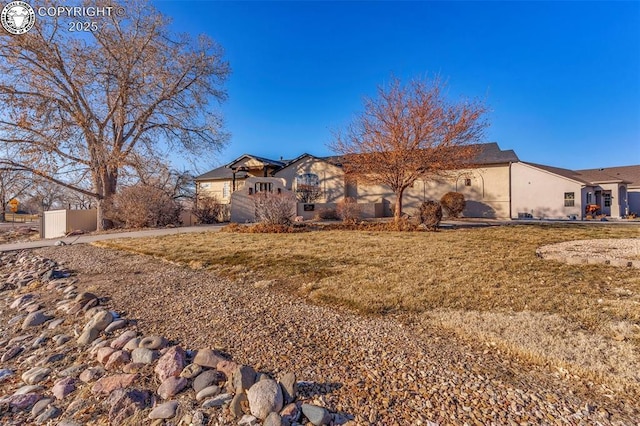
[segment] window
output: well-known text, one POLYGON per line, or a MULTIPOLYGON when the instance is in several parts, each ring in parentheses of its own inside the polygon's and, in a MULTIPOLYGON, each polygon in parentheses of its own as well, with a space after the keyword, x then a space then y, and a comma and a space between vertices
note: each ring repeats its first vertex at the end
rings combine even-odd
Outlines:
POLYGON ((586 202, 588 204, 592 204, 592 193, 590 192, 587 193, 586 202))
POLYGON ((223 184, 222 197, 225 198, 225 199, 230 197, 230 182, 224 182, 223 184))
POLYGON ((607 192, 603 193, 604 202, 604 206, 606 207, 610 207, 611 206, 611 202, 612 196, 610 192, 607 192))
POLYGON ((201 182, 200 184, 200 188, 203 189, 209 189, 211 187, 211 183, 209 182, 201 182))
POLYGON ((573 207, 575 204, 575 193, 573 192, 565 192, 564 195, 564 206, 567 207, 573 207))
POLYGON ((465 186, 471 186, 471 179, 469 178, 465 178, 465 186))
POLYGON ((312 203, 323 197, 323 195, 318 175, 313 173, 304 173, 296 176, 295 183, 296 187, 295 188, 297 200, 302 203, 312 203))
POLYGON ((272 192, 272 183, 268 182, 257 182, 254 187, 256 193, 261 192, 272 192))

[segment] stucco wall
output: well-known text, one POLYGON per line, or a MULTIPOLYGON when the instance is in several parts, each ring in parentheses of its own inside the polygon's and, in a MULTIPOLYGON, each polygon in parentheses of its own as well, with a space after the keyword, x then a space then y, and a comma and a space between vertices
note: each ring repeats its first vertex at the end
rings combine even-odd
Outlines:
POLYGON ((312 173, 317 175, 319 179, 319 183, 324 196, 317 200, 318 203, 336 203, 342 200, 344 196, 345 187, 344 182, 344 173, 342 169, 327 162, 313 157, 305 157, 274 174, 274 176, 285 179, 286 183, 286 188, 295 192, 295 184, 296 176, 307 173, 312 173))
MULTIPOLYGON (((477 169, 466 169, 454 172, 447 176, 429 180, 418 180, 412 187, 407 189, 403 196, 403 212, 412 215, 416 214, 421 203, 427 200, 439 200, 445 193, 455 191, 465 194, 466 206, 462 216, 469 217, 509 218, 509 165, 499 165, 497 166, 489 166, 477 169), (465 185, 468 178, 470 185, 465 185)), ((376 203, 387 201, 391 207, 395 204, 395 196, 388 187, 380 185, 373 185, 357 184, 357 196, 358 202, 376 203)))
MULTIPOLYGON (((231 196, 231 202, 230 221, 240 223, 256 222, 255 211, 255 205, 254 200, 249 193, 250 188, 253 192, 256 183, 263 182, 272 184, 272 192, 276 194, 279 188, 283 192, 289 192, 286 188, 286 183, 284 179, 272 177, 252 177, 246 179, 245 186, 241 189, 234 192, 231 196)), ((292 205, 292 216, 296 214, 295 207, 295 202, 292 205)))
POLYGON ((584 195, 580 183, 523 163, 513 163, 512 168, 512 218, 518 218, 518 213, 529 213, 535 218, 560 219, 567 219, 574 214, 578 218, 582 218, 584 210, 583 205, 584 195), (573 192, 575 196, 573 207, 564 207, 564 196, 565 192, 573 192))

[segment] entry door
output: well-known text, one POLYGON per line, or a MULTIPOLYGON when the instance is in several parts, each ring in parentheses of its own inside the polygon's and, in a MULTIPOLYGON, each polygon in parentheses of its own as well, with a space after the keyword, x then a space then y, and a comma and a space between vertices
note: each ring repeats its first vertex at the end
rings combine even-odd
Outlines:
POLYGON ((612 195, 611 191, 602 191, 602 199, 601 210, 602 214, 609 216, 611 215, 611 211, 612 195))

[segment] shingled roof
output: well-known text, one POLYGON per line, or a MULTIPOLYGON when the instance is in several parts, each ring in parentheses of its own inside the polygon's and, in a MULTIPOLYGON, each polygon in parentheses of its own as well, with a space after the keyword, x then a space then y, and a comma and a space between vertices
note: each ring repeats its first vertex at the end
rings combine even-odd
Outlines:
POLYGON ((640 187, 640 165, 634 165, 630 166, 626 166, 592 169, 578 170, 577 172, 586 179, 593 183, 616 182, 625 182, 632 187, 640 187))

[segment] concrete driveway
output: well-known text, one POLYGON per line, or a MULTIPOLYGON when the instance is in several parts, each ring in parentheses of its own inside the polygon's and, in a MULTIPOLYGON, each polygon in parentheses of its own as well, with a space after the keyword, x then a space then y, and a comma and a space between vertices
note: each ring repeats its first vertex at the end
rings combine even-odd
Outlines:
POLYGON ((225 225, 219 224, 214 225, 203 225, 187 227, 167 228, 138 231, 76 236, 17 243, 4 244, 0 245, 0 252, 13 251, 53 246, 59 241, 63 241, 66 244, 81 244, 113 239, 128 238, 139 238, 178 234, 204 232, 217 232, 225 225))

